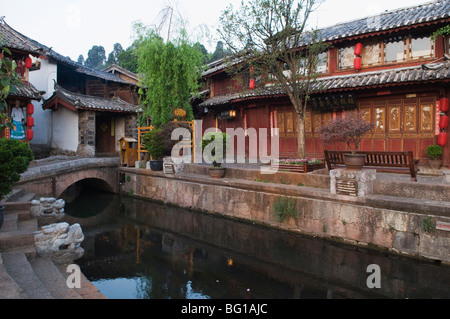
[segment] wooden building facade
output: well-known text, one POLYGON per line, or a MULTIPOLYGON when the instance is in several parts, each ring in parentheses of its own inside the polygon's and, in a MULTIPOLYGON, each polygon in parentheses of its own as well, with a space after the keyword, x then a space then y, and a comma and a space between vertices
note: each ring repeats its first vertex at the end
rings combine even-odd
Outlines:
MULTIPOLYGON (((389 151, 414 151, 414 156, 424 162, 428 160, 424 150, 430 145, 436 144, 441 133, 447 132, 439 127, 440 118, 449 114, 441 111, 441 103, 450 97, 450 36, 438 36, 435 42, 430 36, 440 28, 450 23, 450 0, 438 0, 433 2, 383 13, 377 16, 345 23, 321 30, 322 40, 332 45, 330 49, 322 54, 323 61, 319 67, 320 74, 316 90, 311 96, 306 117, 306 138, 307 158, 323 158, 323 149, 344 150, 347 146, 342 143, 325 146, 317 130, 327 121, 351 110, 360 110, 368 120, 375 122, 376 127, 373 133, 366 136, 361 144, 362 150, 389 151), (360 57, 359 65, 355 65, 355 59, 360 57)), ((208 96, 197 107, 203 115, 203 128, 216 127, 224 131, 228 128, 266 128, 273 133, 273 128, 279 128, 281 157, 297 157, 296 113, 286 94, 267 87, 251 90, 247 87, 239 91, 226 72, 226 65, 220 61, 210 65, 204 76, 208 96), (236 117, 226 116, 231 111, 235 111, 236 117)), ((450 168, 450 148, 448 142, 444 146, 443 165, 450 168)))

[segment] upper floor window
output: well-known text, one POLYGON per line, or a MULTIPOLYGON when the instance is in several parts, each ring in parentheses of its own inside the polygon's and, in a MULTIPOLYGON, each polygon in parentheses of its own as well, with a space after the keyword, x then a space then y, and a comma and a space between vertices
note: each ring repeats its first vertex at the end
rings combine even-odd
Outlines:
POLYGON ((450 36, 447 36, 445 39, 445 50, 447 51, 444 51, 448 54, 450 54, 450 36))
POLYGON ((410 47, 410 58, 413 59, 419 59, 433 57, 434 55, 434 44, 433 42, 429 36, 424 36, 426 37, 415 37, 411 38, 410 47))
POLYGON ((387 39, 383 42, 384 48, 384 62, 387 63, 398 63, 406 61, 406 39, 390 38, 391 39, 387 39))
POLYGON ((354 54, 354 46, 349 46, 351 47, 347 47, 341 48, 339 50, 339 69, 343 70, 345 69, 349 69, 353 68, 354 64, 355 55, 354 54))
MULTIPOLYGON (((434 42, 432 41, 430 36, 404 36, 400 37, 393 37, 379 41, 363 42, 363 49, 361 55, 363 67, 367 67, 387 64, 404 63, 410 61, 430 58, 434 57, 434 42)), ((354 66, 355 52, 354 53, 356 43, 349 46, 339 49, 339 59, 338 64, 340 70, 353 69, 354 66)))
POLYGON ((381 62, 382 55, 381 48, 381 43, 377 42, 372 42, 364 45, 363 48, 361 55, 362 61, 362 66, 369 67, 367 66, 379 65, 381 62))
POLYGON ((320 73, 327 73, 328 71, 328 52, 324 52, 320 54, 319 55, 318 57, 319 61, 317 67, 317 72, 320 73))

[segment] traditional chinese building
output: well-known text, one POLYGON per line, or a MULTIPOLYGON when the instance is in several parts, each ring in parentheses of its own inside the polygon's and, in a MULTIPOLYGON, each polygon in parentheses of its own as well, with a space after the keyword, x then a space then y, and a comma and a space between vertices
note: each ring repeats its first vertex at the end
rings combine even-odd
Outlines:
POLYGON ((30 76, 29 80, 42 94, 43 100, 34 102, 36 129, 32 143, 39 145, 49 145, 57 152, 88 156, 111 155, 116 155, 120 150, 119 140, 124 136, 137 137, 137 116, 139 100, 136 82, 131 73, 121 69, 122 74, 126 73, 128 77, 124 79, 119 75, 86 67, 65 57, 46 46, 22 34, 3 23, 2 33, 12 34, 25 45, 32 47, 40 53, 33 58, 34 71, 30 76))
POLYGON ((13 121, 14 129, 6 129, 0 133, 0 137, 10 139, 15 139, 27 142, 32 141, 34 134, 34 107, 31 101, 41 101, 41 93, 29 81, 29 75, 31 71, 35 69, 31 57, 40 57, 40 52, 39 48, 30 43, 25 42, 13 32, 11 32, 3 19, 0 19, 0 30, 1 40, 3 44, 11 53, 11 55, 7 54, 1 56, 1 59, 9 59, 15 62, 17 73, 22 80, 22 85, 19 86, 9 94, 6 101, 8 108, 3 111, 7 113, 7 121, 13 121))
MULTIPOLYGON (((321 30, 322 40, 332 46, 322 54, 323 61, 319 68, 320 75, 316 91, 312 94, 306 117, 306 144, 308 157, 323 158, 324 145, 318 130, 325 122, 347 111, 356 109, 362 112, 366 118, 376 124, 373 134, 367 135, 361 144, 362 150, 391 151, 413 151, 415 157, 427 162, 425 150, 428 146, 439 142, 444 145, 443 165, 450 167, 450 149, 446 135, 447 128, 441 127, 441 117, 448 115, 446 108, 450 94, 449 84, 450 78, 450 36, 438 36, 435 42, 430 37, 439 28, 450 24, 450 0, 438 0, 420 5, 381 13, 375 16, 335 25, 321 30)), ((210 65, 204 76, 209 96, 195 106, 203 118, 203 128, 217 127, 224 131, 228 128, 267 128, 270 133, 274 127, 279 129, 281 157, 297 157, 296 113, 286 94, 266 87, 259 90, 240 90, 226 72, 226 65, 219 61, 210 65)), ((347 147, 342 143, 325 146, 329 149, 341 150, 347 147)))

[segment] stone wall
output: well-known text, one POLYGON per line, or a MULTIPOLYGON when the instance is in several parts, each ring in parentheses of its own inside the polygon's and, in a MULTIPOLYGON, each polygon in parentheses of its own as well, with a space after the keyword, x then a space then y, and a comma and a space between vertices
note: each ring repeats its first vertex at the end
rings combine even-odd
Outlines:
POLYGON ((435 225, 437 221, 450 223, 450 203, 443 203, 439 206, 422 200, 420 205, 399 197, 388 198, 378 195, 372 195, 362 198, 331 194, 329 189, 260 182, 254 180, 232 179, 215 180, 205 175, 192 174, 170 175, 146 170, 121 168, 120 170, 126 175, 123 192, 139 197, 160 201, 183 207, 250 221, 312 236, 380 249, 398 253, 438 260, 450 263, 450 232, 423 227, 427 224, 435 225), (290 198, 295 204, 296 218, 289 217, 280 223, 274 213, 274 204, 280 198, 290 198))
POLYGON ((95 156, 96 140, 96 116, 94 111, 79 111, 79 135, 78 133, 79 144, 77 154, 81 156, 95 156))

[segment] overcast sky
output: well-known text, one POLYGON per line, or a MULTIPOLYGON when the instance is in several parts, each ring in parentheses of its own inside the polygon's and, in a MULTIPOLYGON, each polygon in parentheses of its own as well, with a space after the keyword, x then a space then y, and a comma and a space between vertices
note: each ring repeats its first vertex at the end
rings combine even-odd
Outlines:
MULTIPOLYGON (((222 12, 228 5, 233 4, 236 9, 242 0, 125 0, 72 0, 68 1, 54 0, 17 0, 3 2, 0 11, 0 16, 5 16, 5 20, 12 28, 70 58, 76 61, 81 53, 87 59, 87 54, 93 45, 102 45, 105 49, 107 56, 113 49, 113 45, 118 42, 125 49, 132 44, 132 26, 134 21, 140 21, 147 25, 153 25, 161 21, 161 12, 168 6, 175 8, 175 15, 181 15, 188 24, 188 28, 193 41, 199 41, 205 45, 209 51, 213 51, 218 40, 215 32, 222 12), (208 38, 205 29, 209 29, 210 36, 208 38)), ((310 20, 311 27, 323 27, 373 15, 389 10, 430 2, 425 0, 325 0, 310 20)))

